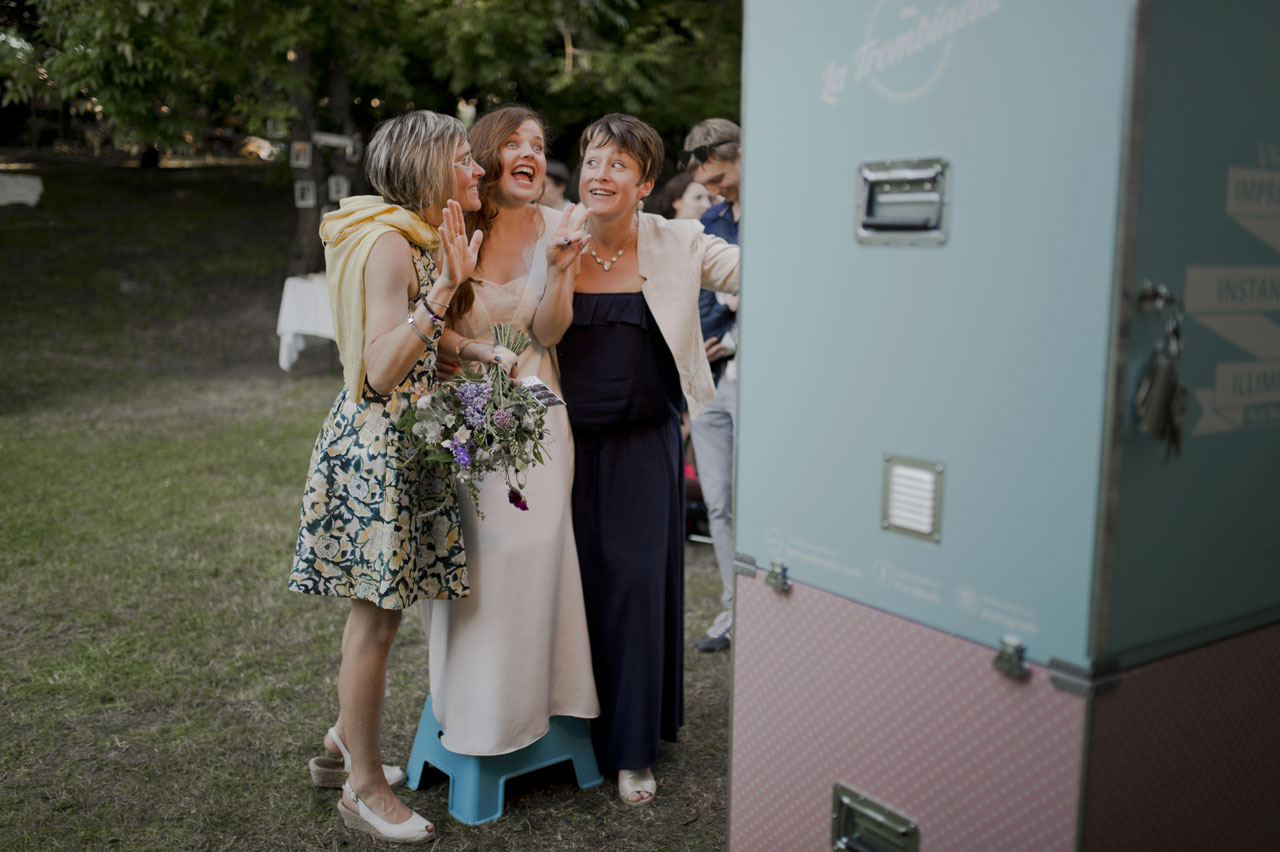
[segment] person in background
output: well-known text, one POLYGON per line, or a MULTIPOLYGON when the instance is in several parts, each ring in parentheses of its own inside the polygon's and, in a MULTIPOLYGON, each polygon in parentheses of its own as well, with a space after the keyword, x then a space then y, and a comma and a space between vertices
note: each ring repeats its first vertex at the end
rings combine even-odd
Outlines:
POLYGON ((664 157, 662 138, 652 127, 631 115, 609 114, 587 127, 580 138, 582 162, 578 193, 589 213, 587 256, 564 254, 549 261, 547 287, 532 329, 545 344, 555 343, 574 441, 573 524, 581 570, 600 716, 592 726, 593 743, 602 771, 617 774, 620 798, 628 805, 643 805, 653 800, 659 739, 675 741, 683 715, 684 481, 679 415, 686 407, 695 415, 715 393, 702 343, 697 306, 699 288, 737 290, 740 250, 706 233, 695 220, 669 220, 640 211, 640 201, 651 193, 664 157))
POLYGON ((337 808, 346 825, 394 842, 419 843, 433 839, 435 827, 400 801, 391 788, 405 779, 403 770, 380 763, 379 731, 386 681, 386 662, 405 608, 420 600, 461 598, 470 593, 452 478, 421 460, 405 462, 404 434, 394 425, 411 404, 433 386, 439 341, 455 294, 474 269, 482 235, 466 240, 463 210, 479 210, 481 168, 473 161, 464 126, 456 119, 420 109, 385 121, 376 130, 365 157, 367 176, 380 196, 348 196, 321 224, 334 325, 344 369, 344 383, 313 447, 289 589, 297 592, 349 599, 338 680, 339 715, 325 737, 326 748, 343 759, 317 758, 310 763, 314 785, 344 788, 337 808))
MULTIPOLYGON (((716 394, 703 411, 691 421, 691 434, 699 481, 707 510, 710 532, 722 582, 722 609, 695 647, 706 653, 730 647, 733 622, 733 517, 732 513, 734 438, 737 401, 735 325, 737 298, 718 299, 718 294, 703 291, 699 303, 705 347, 716 384, 716 394)), ((727 119, 711 118, 698 123, 687 135, 679 161, 693 181, 703 184, 708 192, 724 198, 699 217, 706 232, 737 246, 741 204, 739 189, 742 152, 740 127, 727 119)))
POLYGON ((544 206, 556 210, 563 210, 568 203, 565 195, 570 177, 567 166, 558 160, 548 159, 546 163, 546 170, 543 180, 543 191, 540 203, 544 206))
POLYGON ((699 219, 704 212, 711 207, 712 201, 705 187, 694 180, 688 172, 682 171, 670 179, 645 202, 645 210, 670 219, 699 219))

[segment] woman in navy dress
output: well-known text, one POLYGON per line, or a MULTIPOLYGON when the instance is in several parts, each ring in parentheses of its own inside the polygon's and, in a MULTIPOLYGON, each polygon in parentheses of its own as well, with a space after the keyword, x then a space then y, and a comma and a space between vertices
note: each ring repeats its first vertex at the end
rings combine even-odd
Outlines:
POLYGON ((651 768, 657 763, 659 739, 675 742, 683 714, 683 637, 684 507, 680 413, 688 408, 693 415, 715 394, 702 344, 697 301, 700 287, 737 291, 739 249, 704 233, 696 220, 670 220, 639 212, 640 201, 651 192, 665 154, 655 129, 630 115, 611 114, 590 125, 581 137, 580 202, 589 210, 587 247, 579 255, 576 243, 564 234, 565 250, 552 265, 538 318, 541 340, 558 340, 557 353, 575 445, 573 517, 601 715, 591 727, 597 757, 604 772, 617 772, 620 795, 629 806, 648 803, 657 789, 651 768))

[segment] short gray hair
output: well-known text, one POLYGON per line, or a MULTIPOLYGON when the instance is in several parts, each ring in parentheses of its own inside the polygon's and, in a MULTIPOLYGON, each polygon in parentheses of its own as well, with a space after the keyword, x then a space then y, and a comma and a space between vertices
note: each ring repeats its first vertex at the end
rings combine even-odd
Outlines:
POLYGON ((425 208, 442 208, 454 189, 454 158, 458 144, 467 137, 465 129, 459 119, 425 110, 417 110, 398 115, 379 124, 366 150, 365 159, 366 174, 374 190, 388 202, 421 214, 425 208))
MULTIPOLYGON (((700 122, 692 128, 685 138, 683 147, 685 151, 692 151, 697 148, 723 142, 709 151, 709 158, 722 161, 733 160, 737 157, 741 144, 741 128, 735 123, 727 119, 719 118, 709 118, 700 122)), ((690 160, 687 170, 692 171, 701 163, 697 160, 690 160)))

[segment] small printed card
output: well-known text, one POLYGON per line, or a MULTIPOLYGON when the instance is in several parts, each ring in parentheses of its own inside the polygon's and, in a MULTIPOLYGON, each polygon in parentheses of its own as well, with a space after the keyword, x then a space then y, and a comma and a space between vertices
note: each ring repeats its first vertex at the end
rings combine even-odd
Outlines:
POLYGON ((534 375, 515 380, 520 384, 530 390, 536 400, 545 408, 566 404, 564 400, 560 397, 547 385, 534 375))

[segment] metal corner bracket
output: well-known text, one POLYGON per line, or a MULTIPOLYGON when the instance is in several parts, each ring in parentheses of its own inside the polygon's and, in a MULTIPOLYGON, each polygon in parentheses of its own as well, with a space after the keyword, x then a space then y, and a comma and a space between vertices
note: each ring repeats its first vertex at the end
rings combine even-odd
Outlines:
POLYGON ((1119 688, 1120 680, 1118 675, 1093 672, 1081 667, 1056 658, 1051 658, 1048 665, 1051 685, 1060 690, 1084 697, 1089 697, 1105 694, 1119 688))

